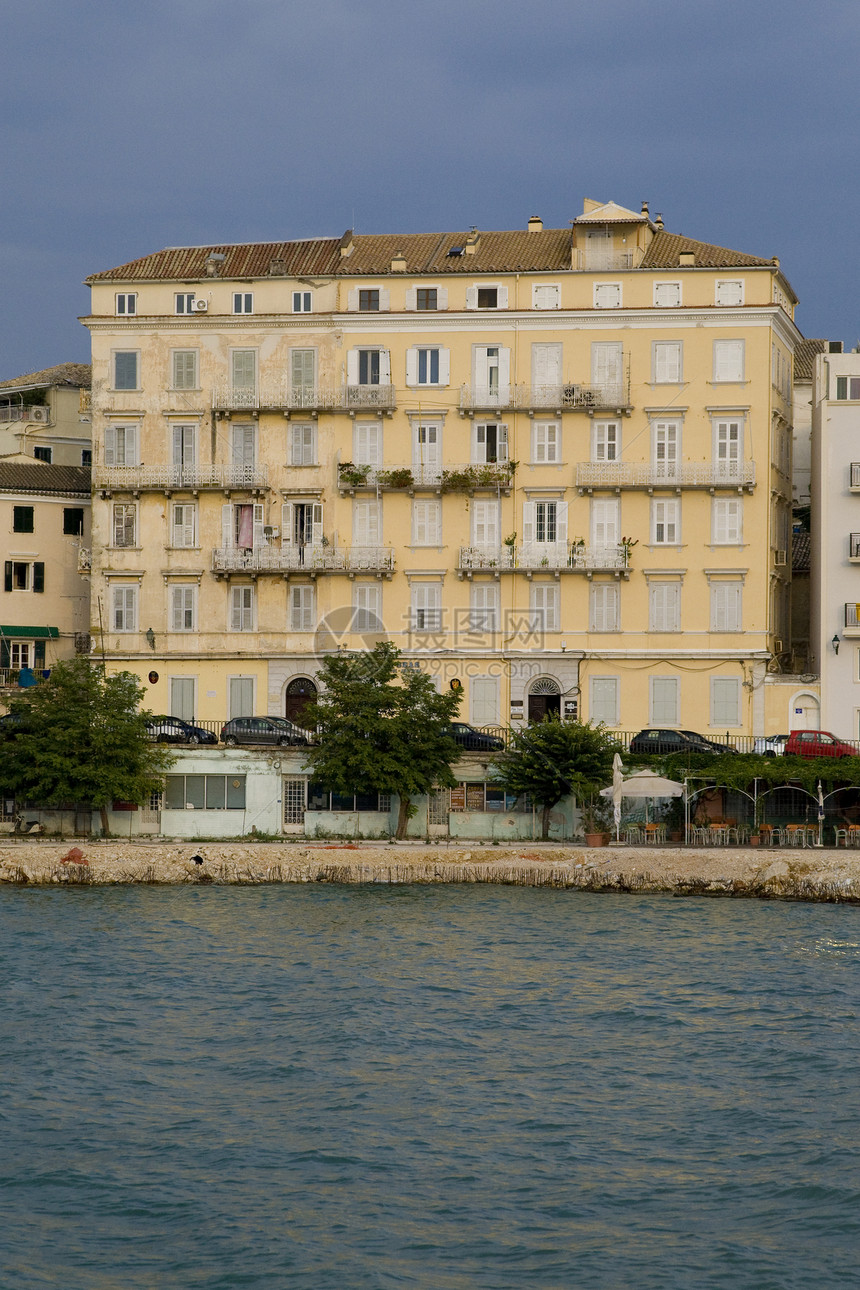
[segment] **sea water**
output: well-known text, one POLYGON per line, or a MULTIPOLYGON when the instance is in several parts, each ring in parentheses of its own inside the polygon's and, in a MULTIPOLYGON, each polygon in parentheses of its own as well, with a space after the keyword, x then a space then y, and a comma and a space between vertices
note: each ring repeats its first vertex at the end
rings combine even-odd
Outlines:
POLYGON ((860 909, 819 905, 607 895, 500 887, 257 887, 5 889, 0 892, 2 1019, 0 1026, 0 1287, 4 1290, 238 1289, 599 1290, 823 1290, 860 1283, 860 1109, 858 1105, 860 909))

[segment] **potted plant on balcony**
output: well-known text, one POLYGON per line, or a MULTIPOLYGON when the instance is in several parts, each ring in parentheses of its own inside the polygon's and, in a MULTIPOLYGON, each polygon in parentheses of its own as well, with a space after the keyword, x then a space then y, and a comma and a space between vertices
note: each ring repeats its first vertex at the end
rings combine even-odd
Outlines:
POLYGON ((344 462, 339 465, 338 472, 338 481, 340 485, 356 487, 366 484, 371 468, 370 464, 355 464, 351 462, 344 462))
POLYGON ((390 470, 377 472, 377 481, 381 487, 393 489, 411 489, 414 485, 414 477, 411 469, 404 467, 390 470))

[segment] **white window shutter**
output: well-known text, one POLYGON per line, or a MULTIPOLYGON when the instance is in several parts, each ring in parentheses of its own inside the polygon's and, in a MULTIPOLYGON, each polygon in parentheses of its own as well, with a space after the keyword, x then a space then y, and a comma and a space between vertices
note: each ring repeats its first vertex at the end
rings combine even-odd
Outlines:
POLYGON ((568 502, 564 501, 557 502, 556 513, 556 540, 560 543, 566 543, 568 530, 568 502))
POLYGON ((448 291, 447 287, 439 287, 437 290, 437 310, 447 310, 448 306, 448 291))
POLYGON ((499 424, 497 427, 497 458, 499 462, 508 461, 508 428, 507 424, 499 424))
POLYGON ((379 311, 390 311, 390 293, 389 289, 381 288, 379 291, 379 311))
POLYGON ((499 382, 500 392, 507 392, 510 380, 510 349, 506 347, 499 347, 499 382))
POLYGON ((500 309, 506 309, 508 306, 508 288, 506 285, 498 286, 497 303, 497 307, 500 309))
POLYGON ((105 431, 104 463, 106 467, 116 465, 116 426, 108 425, 105 431))
POLYGON ((536 509, 536 503, 528 501, 523 504, 523 540, 524 544, 534 543, 535 539, 536 523, 535 525, 536 509))
POLYGON ((390 351, 386 350, 379 350, 379 381, 380 385, 390 385, 391 381, 390 351))
POLYGON ((312 516, 312 541, 314 545, 321 544, 323 535, 323 508, 322 503, 313 503, 312 516))
POLYGON ((293 541, 294 529, 294 504, 290 502, 285 502, 282 506, 282 521, 281 526, 282 544, 291 544, 293 541))
POLYGON ((359 380, 359 351, 356 349, 349 349, 347 356, 347 381, 349 385, 357 385, 359 380))
POLYGON ((471 286, 466 288, 466 308, 469 310, 473 310, 477 308, 478 292, 478 288, 475 286, 471 286))
POLYGON ((223 504, 221 509, 222 519, 221 527, 222 535, 222 547, 229 548, 234 545, 233 536, 233 506, 230 504, 223 504))
POLYGON ((253 521, 253 544, 255 548, 267 545, 267 540, 263 531, 264 523, 264 506, 261 504, 254 504, 253 521))
POLYGON ((450 381, 450 350, 446 348, 440 348, 438 352, 439 356, 439 384, 446 387, 450 381))
POLYGON ((418 350, 414 347, 409 347, 406 353, 406 383, 411 386, 417 384, 418 376, 418 350))
POLYGON ((417 308, 417 288, 411 287, 406 289, 405 294, 405 309, 408 311, 415 311, 417 308))
POLYGON ((359 288, 352 288, 348 290, 347 299, 347 307, 348 311, 358 311, 359 301, 359 288))

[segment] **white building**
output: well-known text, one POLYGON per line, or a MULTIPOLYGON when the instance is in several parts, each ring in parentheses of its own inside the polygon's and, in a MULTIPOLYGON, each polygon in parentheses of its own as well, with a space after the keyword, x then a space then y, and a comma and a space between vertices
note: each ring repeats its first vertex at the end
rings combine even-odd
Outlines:
POLYGON ((815 360, 813 388, 811 478, 812 534, 811 605, 811 653, 820 675, 821 693, 820 726, 843 738, 860 738, 860 353, 820 353, 815 360))

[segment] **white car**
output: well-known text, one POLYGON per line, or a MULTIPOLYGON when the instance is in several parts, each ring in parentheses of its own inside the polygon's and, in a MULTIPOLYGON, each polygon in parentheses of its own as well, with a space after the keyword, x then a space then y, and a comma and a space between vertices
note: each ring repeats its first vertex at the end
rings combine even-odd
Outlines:
POLYGON ((768 757, 784 755, 789 735, 775 735, 772 736, 756 738, 754 746, 754 753, 768 757))

